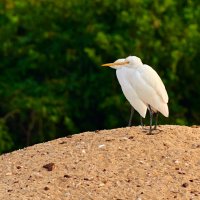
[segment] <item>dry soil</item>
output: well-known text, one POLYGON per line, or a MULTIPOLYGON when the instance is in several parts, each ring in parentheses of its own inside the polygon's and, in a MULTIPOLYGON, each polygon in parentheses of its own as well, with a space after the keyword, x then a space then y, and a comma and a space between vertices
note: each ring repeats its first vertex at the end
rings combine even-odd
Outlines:
POLYGON ((45 143, 35 145, 30 147, 0 156, 0 200, 91 200, 166 200, 177 199, 181 200, 200 199, 200 126, 194 126, 190 127, 165 125, 166 126, 159 126, 159 130, 152 135, 148 135, 139 127, 124 128, 91 132, 87 132, 55 140, 45 143))

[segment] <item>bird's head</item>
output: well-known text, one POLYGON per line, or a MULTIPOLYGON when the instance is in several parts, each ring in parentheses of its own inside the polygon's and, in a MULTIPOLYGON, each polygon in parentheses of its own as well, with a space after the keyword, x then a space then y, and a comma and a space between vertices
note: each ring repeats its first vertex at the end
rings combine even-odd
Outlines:
POLYGON ((142 65, 143 64, 140 58, 139 58, 135 56, 130 56, 124 59, 119 59, 112 63, 103 64, 102 66, 107 66, 112 68, 117 69, 124 67, 132 68, 136 68, 142 65))

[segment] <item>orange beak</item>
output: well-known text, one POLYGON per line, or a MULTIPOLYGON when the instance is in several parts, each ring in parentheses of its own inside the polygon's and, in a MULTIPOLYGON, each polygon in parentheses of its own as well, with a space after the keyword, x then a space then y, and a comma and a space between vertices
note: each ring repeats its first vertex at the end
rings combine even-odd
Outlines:
POLYGON ((126 61, 124 62, 120 62, 108 63, 100 65, 102 66, 107 66, 105 67, 109 66, 107 67, 116 66, 125 65, 129 63, 130 62, 126 61))

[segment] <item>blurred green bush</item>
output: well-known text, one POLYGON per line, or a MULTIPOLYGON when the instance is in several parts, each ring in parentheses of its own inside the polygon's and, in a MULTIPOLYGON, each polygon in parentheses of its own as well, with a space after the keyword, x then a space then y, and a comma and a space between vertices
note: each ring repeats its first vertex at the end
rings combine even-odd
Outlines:
MULTIPOLYGON (((200 92, 199 88, 200 80, 199 76, 200 72, 200 34, 199 30, 200 20, 200 5, 198 1, 179 1, 167 0, 161 1, 139 0, 118 0, 114 1, 108 0, 104 1, 96 0, 92 1, 80 0, 5 0, 0 2, 0 114, 0 152, 5 152, 35 143, 87 130, 104 129, 126 126, 129 118, 130 106, 123 95, 115 75, 115 71, 111 69, 106 69, 99 67, 102 63, 111 62, 119 58, 135 55, 141 57, 144 62, 154 67, 162 78, 168 91, 170 99, 169 105, 170 109, 170 119, 161 118, 160 123, 183 124, 196 124, 200 122, 200 92)), ((135 115, 134 119, 139 118, 135 115)))

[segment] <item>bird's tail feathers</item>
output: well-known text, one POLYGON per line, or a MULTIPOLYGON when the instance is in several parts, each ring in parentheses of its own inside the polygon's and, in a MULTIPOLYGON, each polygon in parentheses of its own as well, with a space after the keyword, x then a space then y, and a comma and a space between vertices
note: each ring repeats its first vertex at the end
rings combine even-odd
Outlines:
POLYGON ((164 103, 161 107, 159 111, 166 117, 170 116, 169 115, 169 112, 168 105, 164 103))
POLYGON ((137 110, 140 115, 144 118, 146 117, 147 107, 144 105, 142 109, 137 110))

